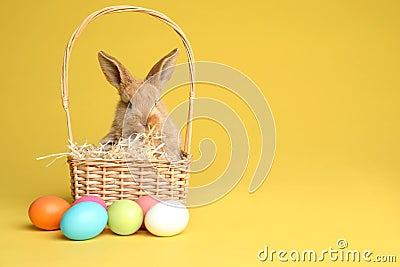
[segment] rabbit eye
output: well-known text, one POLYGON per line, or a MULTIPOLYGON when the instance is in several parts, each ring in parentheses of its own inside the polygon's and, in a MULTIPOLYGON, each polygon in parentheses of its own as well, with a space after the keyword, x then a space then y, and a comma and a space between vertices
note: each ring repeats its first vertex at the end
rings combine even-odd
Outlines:
POLYGON ((128 104, 128 108, 131 109, 132 109, 132 103, 130 101, 128 104))

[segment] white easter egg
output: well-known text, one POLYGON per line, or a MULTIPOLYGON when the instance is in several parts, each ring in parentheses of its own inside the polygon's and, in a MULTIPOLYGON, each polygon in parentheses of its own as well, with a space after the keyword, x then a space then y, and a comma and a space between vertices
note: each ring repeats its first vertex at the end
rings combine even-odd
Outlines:
POLYGON ((188 223, 189 219, 189 213, 186 207, 181 202, 173 200, 166 200, 158 203, 152 207, 147 213, 145 217, 145 225, 148 231, 153 234, 157 236, 171 236, 176 235, 180 233, 184 230, 188 223))

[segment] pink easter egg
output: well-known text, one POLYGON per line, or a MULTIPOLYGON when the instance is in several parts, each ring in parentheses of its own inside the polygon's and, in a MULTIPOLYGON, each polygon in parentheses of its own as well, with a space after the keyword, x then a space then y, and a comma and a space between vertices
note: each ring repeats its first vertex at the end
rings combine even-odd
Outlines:
MULTIPOLYGON (((135 200, 137 204, 141 207, 143 212, 143 216, 145 217, 147 212, 156 204, 162 201, 154 196, 142 196, 135 200)), ((145 228, 144 222, 141 227, 141 228, 145 228)))
POLYGON ((107 207, 105 202, 99 197, 90 195, 87 195, 80 198, 73 203, 73 205, 83 202, 95 202, 99 204, 105 208, 107 211, 107 207))

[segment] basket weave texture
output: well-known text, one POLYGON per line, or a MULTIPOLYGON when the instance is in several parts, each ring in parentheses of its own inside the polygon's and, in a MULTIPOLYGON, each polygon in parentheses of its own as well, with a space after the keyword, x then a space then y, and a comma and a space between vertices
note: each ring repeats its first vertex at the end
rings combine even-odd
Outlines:
POLYGON ((192 49, 185 35, 179 26, 166 16, 160 12, 144 8, 131 6, 111 6, 95 12, 88 16, 74 32, 65 50, 61 81, 63 106, 66 113, 69 139, 71 150, 76 150, 77 146, 73 140, 69 108, 68 85, 68 64, 72 48, 76 40, 89 23, 102 15, 123 12, 136 12, 148 14, 162 21, 174 29, 181 38, 187 52, 191 84, 190 84, 189 107, 183 155, 188 155, 182 160, 171 162, 164 158, 155 158, 143 159, 128 157, 124 157, 113 159, 99 157, 81 156, 71 153, 67 160, 70 168, 71 184, 71 192, 74 200, 86 195, 100 196, 109 206, 115 200, 125 199, 134 200, 145 195, 155 196, 163 200, 170 199, 179 200, 185 204, 188 190, 190 158, 190 146, 192 130, 192 126, 194 91, 194 61, 192 49))
POLYGON ((134 200, 145 195, 151 195, 156 196, 161 199, 173 199, 185 202, 189 178, 188 167, 189 162, 186 159, 172 165, 170 161, 154 160, 149 161, 139 160, 112 160, 93 158, 78 159, 69 157, 68 162, 70 166, 71 184, 72 198, 77 199, 85 195, 93 195, 101 197, 109 206, 114 200, 125 199, 134 200))

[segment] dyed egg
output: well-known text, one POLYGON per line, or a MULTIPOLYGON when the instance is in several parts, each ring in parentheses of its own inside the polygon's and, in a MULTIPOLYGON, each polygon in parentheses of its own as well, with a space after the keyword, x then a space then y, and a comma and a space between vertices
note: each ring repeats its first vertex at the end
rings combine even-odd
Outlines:
POLYGON ((107 209, 106 202, 105 204, 104 200, 99 197, 90 195, 86 195, 76 200, 73 204, 73 205, 84 202, 95 202, 101 205, 106 209, 107 209))
POLYGON ((184 230, 188 223, 189 219, 189 213, 187 209, 181 202, 172 200, 166 200, 168 201, 163 201, 153 206, 147 213, 145 219, 145 225, 148 231, 157 236, 172 236, 178 234, 184 230))
POLYGON ((32 202, 29 208, 28 213, 30 219, 33 224, 37 227, 44 230, 56 230, 60 228, 60 222, 63 215, 71 206, 68 202, 61 198, 54 196, 44 196, 39 198, 32 202))
MULTIPOLYGON (((160 202, 161 200, 153 196, 143 196, 134 201, 136 201, 136 202, 141 208, 143 212, 143 216, 145 217, 148 211, 152 207, 156 204, 160 202)), ((141 228, 145 228, 144 222, 143 221, 141 228)))
POLYGON ((128 235, 132 234, 137 231, 140 227, 143 221, 143 213, 141 208, 136 202, 129 200, 117 200, 111 204, 108 208, 108 225, 111 231, 119 235, 128 235))
POLYGON ((82 202, 73 206, 68 210, 65 213, 61 220, 60 228, 63 234, 68 238, 74 240, 85 240, 90 239, 100 234, 104 229, 107 223, 108 217, 107 212, 102 205, 95 202, 82 202))

